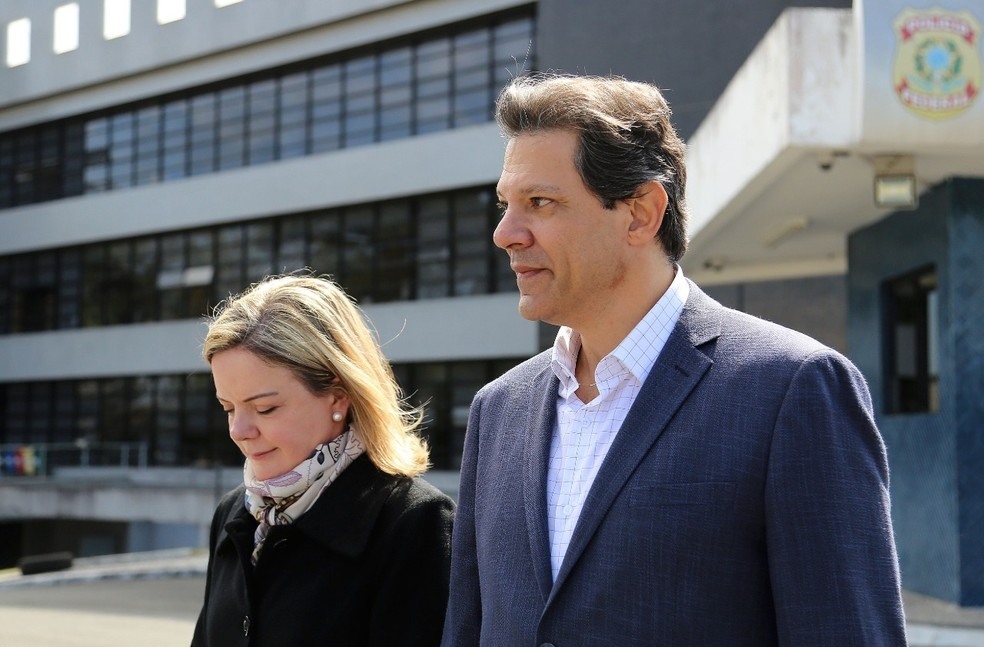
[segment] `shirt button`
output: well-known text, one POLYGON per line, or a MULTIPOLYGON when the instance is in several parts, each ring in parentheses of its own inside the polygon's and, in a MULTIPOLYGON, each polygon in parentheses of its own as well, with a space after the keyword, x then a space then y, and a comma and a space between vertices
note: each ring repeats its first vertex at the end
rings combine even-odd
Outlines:
POLYGON ((244 617, 243 623, 243 627, 244 637, 248 637, 249 633, 250 623, 250 619, 248 615, 244 617))
POLYGON ((563 509, 565 516, 570 516, 573 512, 573 507, 570 505, 566 505, 563 509))

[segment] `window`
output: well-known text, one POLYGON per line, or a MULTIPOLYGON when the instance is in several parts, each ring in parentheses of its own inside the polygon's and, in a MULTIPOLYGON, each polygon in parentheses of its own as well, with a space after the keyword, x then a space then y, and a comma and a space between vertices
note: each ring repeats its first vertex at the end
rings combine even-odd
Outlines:
POLYGON ((133 267, 132 256, 133 244, 128 240, 114 241, 107 246, 107 252, 102 270, 102 279, 99 289, 103 306, 103 320, 104 324, 112 325, 129 323, 132 319, 131 297, 135 294, 133 279, 133 267))
POLYGON ((14 67, 26 64, 30 61, 31 53, 30 40, 31 42, 31 23, 29 18, 22 18, 8 23, 6 34, 6 63, 8 67, 14 67))
POLYGON ((104 0, 103 35, 106 40, 110 40, 126 36, 130 31, 130 0, 104 0))
POLYGON ((408 136, 412 134, 412 51, 410 47, 402 47, 383 53, 380 58, 379 75, 380 73, 379 95, 380 140, 384 141, 408 136))
POLYGON ((332 64, 315 69, 312 74, 312 144, 312 152, 320 152, 338 149, 341 145, 341 125, 342 121, 341 112, 342 93, 341 82, 341 67, 337 64, 332 64))
POLYGON ((409 205, 405 200, 381 205, 378 215, 378 220, 376 248, 373 253, 377 261, 378 270, 371 291, 374 298, 379 301, 407 300, 413 297, 412 288, 414 281, 414 265, 412 227, 412 220, 408 211, 409 205))
POLYGON ((161 25, 182 20, 186 14, 186 0, 157 0, 157 22, 161 25))
POLYGON ((81 296, 82 292, 81 273, 81 255, 78 249, 70 249, 59 254, 58 265, 59 276, 57 282, 58 319, 55 327, 59 329, 67 329, 76 328, 81 325, 81 296))
POLYGON ((361 303, 373 302, 373 265, 375 246, 374 208, 370 206, 345 209, 345 219, 342 234, 342 249, 345 284, 350 294, 361 303))
POLYGON ((228 169, 242 167, 245 162, 246 141, 245 137, 246 115, 246 95, 244 85, 223 90, 219 95, 219 110, 220 118, 218 122, 219 142, 219 169, 228 169))
POLYGON ((885 413, 896 414, 925 413, 939 411, 938 304, 937 279, 935 267, 926 267, 884 283, 882 287, 883 319, 883 367, 885 382, 885 413))
POLYGON ((202 316, 219 301, 269 274, 309 268, 316 274, 331 274, 361 302, 384 302, 513 291, 517 288, 505 254, 495 250, 491 237, 496 212, 491 187, 476 188, 267 218, 243 223, 193 229, 0 257, 0 334, 194 318, 202 316))
POLYGON ((337 275, 342 272, 341 257, 342 240, 341 229, 341 217, 336 210, 314 214, 311 219, 311 226, 308 265, 316 274, 332 274, 337 275))
MULTIPOLYGON (((411 41, 405 38, 316 59, 223 82, 223 86, 192 89, 179 96, 159 97, 0 134, 0 209, 78 195, 125 188, 391 140, 490 121, 496 92, 511 78, 528 68, 534 17, 512 13, 490 17, 485 25, 454 27, 411 41)), ((108 40, 130 33, 130 0, 104 0, 104 34, 108 40)), ((57 48, 77 47, 79 1, 64 4, 56 11, 57 48)), ((8 53, 16 61, 29 58, 30 22, 9 23, 8 53), (28 50, 16 55, 18 38, 28 50)), ((186 2, 157 4, 165 19, 183 16, 186 2)))
POLYGON ((126 112, 114 116, 110 121, 111 135, 109 155, 110 169, 110 182, 113 189, 125 188, 133 185, 134 181, 134 113, 126 112))
POLYGON ((76 2, 57 7, 54 12, 54 32, 53 51, 57 54, 63 54, 77 49, 79 44, 79 6, 76 2))
MULTIPOLYGON (((242 465, 242 456, 228 437, 226 416, 214 398, 214 386, 207 371, 193 374, 123 376, 95 379, 0 384, 0 444, 86 443, 90 465, 136 464, 140 451, 137 446, 121 447, 119 443, 143 444, 151 465, 166 466, 242 465)), ((439 469, 459 468, 469 406, 476 390, 521 361, 515 358, 495 361, 445 362, 393 365, 393 370, 402 390, 416 404, 426 403, 426 418, 421 432, 430 443, 432 463, 439 469)), ((80 455, 77 448, 48 449, 47 468, 79 465, 80 455)))
POLYGON ((490 33, 485 28, 457 35, 454 40, 454 118, 456 127, 488 121, 491 111, 492 100, 491 89, 491 58, 490 33))
POLYGON ((450 291, 451 223, 452 219, 451 200, 446 196, 437 196, 421 200, 418 209, 417 258, 417 293, 419 298, 440 298, 449 296, 450 291))
POLYGON ((278 156, 283 159, 301 156, 307 153, 306 146, 307 136, 308 76, 307 72, 303 72, 286 76, 281 79, 278 97, 279 104, 277 111, 277 137, 279 141, 279 147, 278 156))
POLYGON ((266 80, 251 84, 248 88, 248 126, 247 130, 248 148, 248 164, 257 164, 274 160, 276 148, 275 136, 277 96, 277 88, 275 80, 266 80))
POLYGON ((89 120, 85 125, 84 139, 83 184, 85 193, 93 193, 108 190, 109 186, 109 121, 106 117, 89 120))
POLYGON ((182 274, 182 283, 185 296, 187 317, 199 317, 205 314, 214 303, 211 299, 211 288, 214 278, 215 271, 214 256, 214 230, 198 230, 188 233, 188 246, 187 265, 182 274))
POLYGON ((305 268, 305 260, 306 242, 309 237, 307 233, 307 218, 300 216, 292 216, 284 219, 281 224, 279 234, 279 244, 277 252, 276 268, 278 272, 288 272, 305 268))
POLYGON ((153 105, 136 112, 135 141, 135 169, 136 177, 135 184, 140 185, 154 183, 160 181, 161 175, 160 163, 161 159, 161 146, 162 122, 160 105, 153 105))
POLYGON ((455 296, 488 293, 490 268, 489 257, 494 251, 490 244, 494 203, 491 192, 485 191, 458 194, 455 200, 454 234, 455 252, 453 274, 455 296))
MULTIPOLYGON (((250 223, 245 225, 246 235, 246 259, 245 267, 247 284, 262 280, 266 276, 273 272, 273 259, 274 223, 267 221, 250 223)), ((244 285, 238 289, 244 289, 244 285)))
POLYGON ((415 63, 415 73, 417 80, 417 89, 415 105, 417 124, 417 132, 421 134, 448 129, 450 122, 451 72, 451 50, 449 37, 430 41, 418 47, 415 63))
POLYGON ((376 56, 363 56, 347 61, 344 68, 345 80, 344 105, 345 127, 345 146, 351 147, 371 143, 375 133, 376 93, 376 75, 375 70, 376 56))
POLYGON ((218 232, 217 257, 217 274, 215 284, 216 296, 220 299, 239 292, 246 287, 244 275, 243 225, 230 225, 221 228, 218 232))
POLYGON ((194 175, 213 172, 216 168, 217 148, 217 95, 212 92, 194 97, 190 101, 190 140, 189 144, 190 166, 189 174, 194 175))
POLYGON ((189 156, 188 135, 189 116, 188 101, 180 99, 167 103, 163 106, 161 143, 162 151, 162 172, 164 180, 180 178, 188 174, 188 160, 189 156))

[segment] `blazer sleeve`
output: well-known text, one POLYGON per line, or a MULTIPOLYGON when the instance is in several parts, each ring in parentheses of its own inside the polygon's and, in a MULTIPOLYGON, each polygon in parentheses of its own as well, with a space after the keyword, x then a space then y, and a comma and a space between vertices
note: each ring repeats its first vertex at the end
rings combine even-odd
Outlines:
POLYGON ((462 647, 479 644, 482 618, 475 527, 476 476, 478 459, 478 434, 481 404, 481 393, 478 394, 471 406, 464 445, 460 477, 458 503, 452 541, 450 595, 442 643, 442 647, 462 647))
POLYGON ((770 452, 766 491, 766 522, 767 546, 780 645, 863 645, 867 647, 906 645, 895 544, 891 529, 887 456, 883 441, 875 426, 869 392, 861 374, 848 360, 831 350, 817 351, 804 361, 792 379, 777 416, 770 452))

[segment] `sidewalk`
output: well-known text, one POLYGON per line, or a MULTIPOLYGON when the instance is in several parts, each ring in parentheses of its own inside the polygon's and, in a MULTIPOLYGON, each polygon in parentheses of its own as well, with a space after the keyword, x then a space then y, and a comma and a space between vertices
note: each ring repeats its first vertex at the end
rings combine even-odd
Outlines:
MULTIPOLYGON (((202 599, 207 556, 202 550, 178 549, 74 560, 72 568, 64 571, 25 576, 15 569, 0 572, 0 645, 10 647, 133 647, 135 636, 139 636, 139 644, 148 647, 165 647, 188 644, 202 599)), ((984 607, 966 608, 909 591, 903 591, 910 647, 984 647, 984 607)))
POLYGON ((185 647, 189 645, 203 597, 207 556, 202 552, 184 550, 76 560, 70 570, 22 577, 17 569, 0 572, 0 646, 9 647, 185 647))
POLYGON ((984 607, 960 607, 954 604, 910 591, 903 591, 903 600, 907 621, 907 631, 910 647, 984 647, 984 607))

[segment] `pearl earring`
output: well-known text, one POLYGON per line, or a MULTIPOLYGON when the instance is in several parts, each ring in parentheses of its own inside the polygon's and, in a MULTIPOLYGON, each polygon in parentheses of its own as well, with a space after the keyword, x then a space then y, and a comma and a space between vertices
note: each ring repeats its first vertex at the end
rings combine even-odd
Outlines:
POLYGON ((344 419, 344 415, 341 411, 336 411, 332 413, 332 420, 336 422, 340 422, 344 419))

